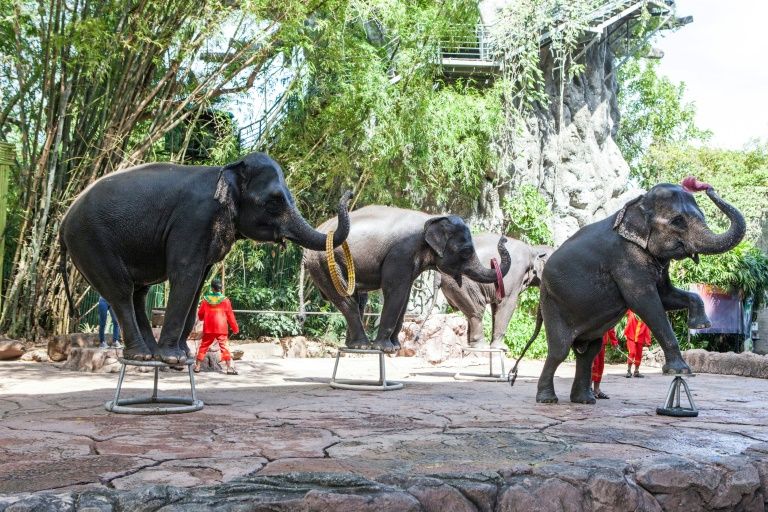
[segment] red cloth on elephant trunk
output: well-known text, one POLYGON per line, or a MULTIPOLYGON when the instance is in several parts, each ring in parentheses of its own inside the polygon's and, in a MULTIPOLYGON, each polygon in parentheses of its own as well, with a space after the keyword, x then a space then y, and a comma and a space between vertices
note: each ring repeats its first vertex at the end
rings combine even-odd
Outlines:
POLYGON ((607 342, 610 342, 614 347, 618 345, 618 340, 616 336, 615 329, 611 327, 603 336, 601 349, 595 358, 592 368, 592 382, 599 383, 601 382, 604 371, 605 354, 607 342))

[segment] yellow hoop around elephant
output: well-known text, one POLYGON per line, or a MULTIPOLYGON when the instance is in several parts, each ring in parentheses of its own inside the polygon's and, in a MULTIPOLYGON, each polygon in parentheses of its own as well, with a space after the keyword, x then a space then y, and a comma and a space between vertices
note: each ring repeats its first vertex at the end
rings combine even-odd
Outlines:
POLYGON ((347 282, 345 287, 343 278, 339 273, 334 253, 333 241, 334 231, 330 230, 327 235, 326 242, 326 257, 329 273, 336 291, 343 297, 351 296, 355 289, 355 273, 354 264, 349 246, 346 240, 342 243, 341 247, 343 251, 345 262, 347 269, 347 282))

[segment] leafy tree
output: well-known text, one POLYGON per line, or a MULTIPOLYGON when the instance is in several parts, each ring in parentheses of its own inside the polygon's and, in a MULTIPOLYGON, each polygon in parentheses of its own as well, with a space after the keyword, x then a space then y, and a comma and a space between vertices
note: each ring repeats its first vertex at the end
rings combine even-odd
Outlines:
MULTIPOLYGON (((194 131, 198 118, 220 99, 249 88, 255 77, 285 46, 303 38, 306 20, 314 14, 317 5, 297 0, 281 2, 250 0, 244 2, 171 0, 164 2, 123 1, 79 2, 72 0, 44 3, 27 0, 0 0, 0 26, 2 57, 0 61, 0 138, 18 145, 18 162, 12 186, 11 227, 17 238, 6 246, 10 268, 7 295, 0 318, 0 329, 14 335, 34 336, 55 327, 61 331, 67 329, 67 310, 57 269, 59 253, 55 238, 60 217, 67 206, 86 185, 105 173, 158 157, 182 160, 185 152, 170 154, 164 146, 164 136, 180 125, 194 131)), ((323 2, 327 9, 339 2, 323 2)))
POLYGON ((658 177, 649 167, 653 161, 649 156, 652 150, 664 151, 668 146, 695 140, 705 140, 710 136, 709 132, 697 128, 695 124, 695 104, 684 101, 685 83, 676 84, 666 77, 659 75, 657 70, 659 61, 634 58, 625 63, 618 71, 618 99, 621 117, 617 137, 617 142, 632 171, 632 176, 638 180, 641 186, 649 188, 658 181, 658 177))

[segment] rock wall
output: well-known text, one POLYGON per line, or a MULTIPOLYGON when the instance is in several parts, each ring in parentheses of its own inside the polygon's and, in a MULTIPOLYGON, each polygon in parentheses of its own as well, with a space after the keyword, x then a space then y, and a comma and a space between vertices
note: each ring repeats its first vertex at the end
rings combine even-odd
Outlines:
POLYGON ((606 44, 596 44, 584 54, 586 72, 564 85, 562 105, 562 128, 560 128, 560 85, 554 74, 552 56, 545 48, 541 54, 541 65, 546 81, 546 92, 550 99, 549 106, 540 106, 526 119, 524 129, 521 134, 510 132, 502 144, 502 152, 509 155, 502 158, 495 175, 489 176, 479 204, 471 216, 474 222, 487 229, 499 229, 501 225, 501 198, 511 194, 523 184, 533 184, 545 196, 552 209, 551 229, 557 246, 580 228, 615 212, 628 200, 640 194, 641 190, 633 189, 628 184, 629 168, 614 140, 618 127, 617 85, 614 70, 614 57, 606 44), (506 184, 497 190, 492 185, 493 181, 506 184))

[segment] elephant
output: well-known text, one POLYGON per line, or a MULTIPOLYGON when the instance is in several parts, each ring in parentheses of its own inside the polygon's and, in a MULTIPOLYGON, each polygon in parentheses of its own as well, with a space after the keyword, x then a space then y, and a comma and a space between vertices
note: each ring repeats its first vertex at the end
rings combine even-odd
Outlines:
POLYGON ((615 214, 582 228, 559 247, 549 258, 542 274, 540 289, 540 306, 535 332, 528 344, 536 338, 543 320, 548 342, 548 354, 538 382, 536 400, 540 403, 554 403, 558 401, 553 382, 554 373, 573 347, 576 358, 576 368, 570 398, 574 403, 595 404, 595 399, 590 386, 592 361, 601 348, 601 337, 630 309, 640 316, 660 343, 666 359, 663 371, 666 375, 691 373, 681 354, 679 346, 666 312, 687 309, 689 328, 703 328, 711 325, 698 295, 674 287, 670 282, 669 267, 671 261, 690 257, 697 263, 700 255, 723 253, 735 247, 744 237, 746 227, 743 216, 737 209, 720 198, 710 185, 701 184, 712 201, 729 219, 730 225, 726 232, 715 234, 709 229, 704 216, 688 187, 663 183, 627 203, 615 214))
MULTIPOLYGON (((319 250, 325 247, 327 236, 314 230, 301 215, 287 186, 280 166, 265 153, 252 153, 224 166, 188 166, 169 163, 151 163, 108 174, 88 186, 74 201, 62 218, 59 233, 61 252, 60 268, 73 317, 74 307, 67 281, 67 254, 85 279, 112 305, 124 335, 124 358, 132 360, 158 359, 169 364, 184 364, 189 356, 186 340, 194 324, 196 309, 203 284, 214 263, 221 261, 237 239, 285 243, 286 239, 307 248, 319 250), (145 312, 145 301, 149 286, 169 280, 170 291, 163 327, 157 342, 145 312)), ((351 195, 348 191, 342 198, 338 212, 338 229, 333 238, 333 245, 338 247, 346 238, 350 229, 347 205, 351 195)))
MULTIPOLYGON (((464 314, 468 321, 468 343, 470 347, 483 348, 489 346, 484 337, 482 322, 486 306, 490 303, 493 321, 491 348, 506 349, 503 339, 512 316, 517 306, 519 294, 530 286, 539 286, 541 274, 548 257, 555 249, 545 245, 530 245, 515 239, 507 239, 505 246, 511 257, 511 269, 504 277, 503 281, 506 294, 504 298, 498 299, 493 285, 474 282, 467 282, 460 286, 449 274, 435 273, 435 288, 439 286, 450 305, 464 314)), ((501 235, 489 233, 481 233, 473 236, 477 253, 481 261, 487 261, 493 257, 500 258, 496 246, 501 235)))
MULTIPOLYGON (((497 281, 496 270, 482 266, 475 251, 470 231, 462 218, 454 215, 432 215, 417 211, 377 205, 372 205, 350 212, 352 226, 347 240, 353 258, 355 270, 355 290, 351 296, 343 297, 336 290, 332 283, 324 253, 309 249, 304 250, 303 264, 323 296, 339 309, 347 321, 346 347, 360 349, 376 349, 390 353, 400 349, 398 335, 401 329, 413 281, 425 270, 436 269, 449 274, 460 284, 463 276, 479 282, 492 283, 497 281), (376 338, 372 342, 368 338, 361 320, 369 292, 381 289, 383 293, 383 308, 376 338)), ((499 241, 500 271, 504 276, 508 272, 511 262, 502 237, 499 241)), ((323 233, 335 228, 337 220, 331 219, 321 224, 317 229, 323 233)))

